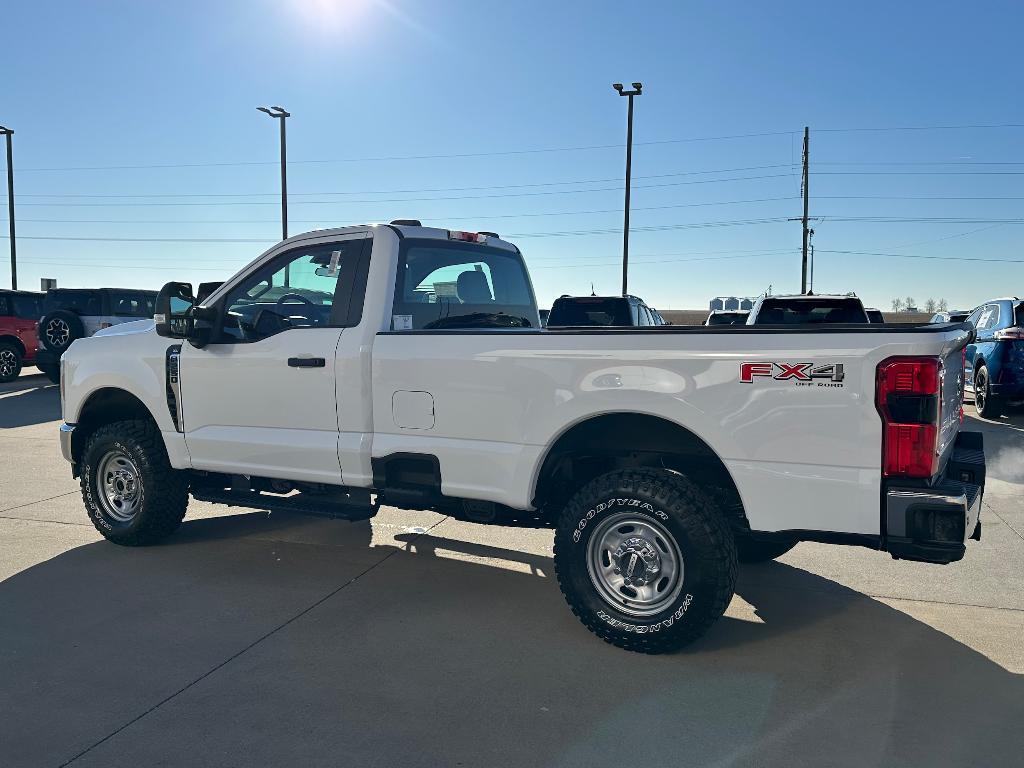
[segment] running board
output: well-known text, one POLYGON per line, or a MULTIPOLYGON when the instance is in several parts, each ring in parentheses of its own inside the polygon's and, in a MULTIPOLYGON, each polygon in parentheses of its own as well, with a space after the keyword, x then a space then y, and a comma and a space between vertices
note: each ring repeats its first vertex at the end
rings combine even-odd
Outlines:
POLYGON ((251 490, 236 490, 209 488, 193 488, 190 493, 195 500, 231 506, 278 512, 285 512, 352 521, 369 519, 376 515, 380 504, 371 503, 370 491, 364 489, 344 489, 328 494, 317 494, 301 493, 285 496, 251 490))

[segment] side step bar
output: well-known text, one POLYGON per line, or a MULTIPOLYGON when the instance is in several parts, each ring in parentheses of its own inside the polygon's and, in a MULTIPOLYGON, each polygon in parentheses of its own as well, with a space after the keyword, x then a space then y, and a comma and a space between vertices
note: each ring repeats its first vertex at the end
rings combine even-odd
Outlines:
POLYGON ((285 512, 352 521, 365 520, 375 516, 380 505, 372 502, 370 492, 365 489, 340 489, 336 492, 324 494, 299 493, 285 496, 253 490, 205 488, 200 487, 191 489, 191 494, 196 500, 236 507, 264 510, 272 512, 285 512))

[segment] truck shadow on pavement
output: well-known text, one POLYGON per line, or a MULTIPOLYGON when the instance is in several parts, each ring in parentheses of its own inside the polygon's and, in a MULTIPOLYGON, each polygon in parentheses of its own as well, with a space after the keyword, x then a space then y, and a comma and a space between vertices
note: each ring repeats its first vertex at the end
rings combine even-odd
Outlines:
POLYGON ((0 410, 0 429, 8 429, 51 422, 61 418, 59 387, 41 376, 22 377, 6 384, 0 385, 0 401, 4 404, 0 410))
POLYGON ((484 765, 488 766, 757 765, 1006 765, 1018 763, 1024 743, 1024 677, 1006 671, 983 655, 895 609, 798 568, 772 563, 742 569, 737 601, 706 637, 679 654, 655 657, 627 653, 598 641, 576 622, 560 597, 550 558, 369 521, 350 523, 254 513, 187 521, 166 545, 134 550, 100 542, 79 546, 0 582, 0 708, 0 761, 4 766, 75 765, 484 765))

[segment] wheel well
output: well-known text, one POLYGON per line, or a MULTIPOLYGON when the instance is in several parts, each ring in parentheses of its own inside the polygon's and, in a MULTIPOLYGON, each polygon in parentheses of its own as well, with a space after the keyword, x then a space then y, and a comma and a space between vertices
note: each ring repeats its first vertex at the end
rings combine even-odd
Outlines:
POLYGON ((547 515, 557 514, 575 491, 595 477, 614 470, 633 467, 662 467, 686 475, 710 495, 733 527, 750 530, 736 485, 721 459, 703 440, 686 428, 660 417, 634 413, 616 413, 597 416, 575 425, 560 436, 548 452, 539 472, 533 504, 547 515))
POLYGON ((11 343, 20 350, 21 357, 24 358, 26 354, 26 349, 24 343, 17 336, 7 335, 0 335, 0 343, 6 342, 11 343))
POLYGON ((80 458, 80 452, 92 432, 104 425, 115 421, 139 419, 156 423, 151 413, 144 403, 135 396, 124 390, 116 388, 102 388, 91 394, 81 409, 76 424, 73 448, 74 458, 77 462, 80 458))

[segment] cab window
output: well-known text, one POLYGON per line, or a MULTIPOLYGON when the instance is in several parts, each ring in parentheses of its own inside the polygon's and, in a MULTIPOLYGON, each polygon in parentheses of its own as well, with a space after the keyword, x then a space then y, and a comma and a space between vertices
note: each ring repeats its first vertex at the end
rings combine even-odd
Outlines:
POLYGON ((347 308, 354 277, 366 239, 361 238, 289 251, 255 272, 233 288, 225 300, 220 341, 230 343, 258 341, 286 330, 322 327, 335 327, 347 324, 347 314, 339 312, 339 301, 347 308))
POLYGON ((392 330, 492 328, 520 328, 539 327, 539 317, 525 268, 518 253, 479 244, 428 240, 405 240, 402 245, 391 325, 392 330))

